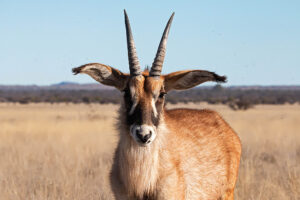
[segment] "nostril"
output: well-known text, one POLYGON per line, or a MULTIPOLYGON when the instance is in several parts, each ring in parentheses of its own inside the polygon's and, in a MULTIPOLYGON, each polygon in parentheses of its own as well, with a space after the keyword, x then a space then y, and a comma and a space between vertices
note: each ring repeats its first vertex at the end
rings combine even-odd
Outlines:
POLYGON ((135 130, 136 135, 140 135, 140 131, 139 130, 135 130))
POLYGON ((141 132, 137 130, 136 133, 136 135, 142 142, 144 137, 139 133, 141 132))
POLYGON ((152 136, 152 132, 150 130, 150 133, 144 136, 144 142, 145 142, 152 136))
POLYGON ((135 135, 138 140, 143 143, 148 143, 152 142, 148 140, 151 138, 153 132, 151 130, 146 131, 148 132, 149 133, 145 135, 144 133, 143 135, 143 132, 147 132, 145 131, 143 131, 138 129, 136 130, 135 131, 135 135))

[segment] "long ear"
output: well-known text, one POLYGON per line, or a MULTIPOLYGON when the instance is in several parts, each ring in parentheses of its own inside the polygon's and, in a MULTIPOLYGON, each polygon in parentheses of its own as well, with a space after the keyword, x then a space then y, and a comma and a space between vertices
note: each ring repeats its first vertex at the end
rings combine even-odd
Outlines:
POLYGON ((180 90, 188 89, 196 86, 201 83, 209 81, 222 82, 226 82, 226 76, 220 76, 212 72, 201 70, 188 70, 184 71, 180 71, 168 74, 164 76, 165 88, 166 92, 173 89, 180 90))
POLYGON ((74 74, 75 75, 79 73, 84 73, 89 75, 94 79, 99 82, 105 85, 112 86, 113 86, 120 90, 123 90, 126 85, 129 75, 123 73, 118 70, 106 65, 97 63, 89 63, 91 64, 86 64, 76 68, 73 68, 72 70, 74 74))

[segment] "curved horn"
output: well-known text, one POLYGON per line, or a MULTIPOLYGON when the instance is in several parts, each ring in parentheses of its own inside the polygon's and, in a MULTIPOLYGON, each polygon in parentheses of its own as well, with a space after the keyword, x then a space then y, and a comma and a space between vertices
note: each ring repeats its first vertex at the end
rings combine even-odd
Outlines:
POLYGON ((156 56, 152 65, 150 73, 150 76, 159 76, 161 75, 162 67, 164 61, 166 50, 166 45, 168 37, 169 32, 173 18, 175 13, 173 12, 166 26, 163 34, 157 51, 156 56))
POLYGON ((137 55, 135 46, 133 38, 129 21, 127 14, 125 8, 124 11, 125 23, 127 40, 128 56, 130 72, 131 77, 132 76, 136 76, 141 75, 141 73, 139 61, 137 55))

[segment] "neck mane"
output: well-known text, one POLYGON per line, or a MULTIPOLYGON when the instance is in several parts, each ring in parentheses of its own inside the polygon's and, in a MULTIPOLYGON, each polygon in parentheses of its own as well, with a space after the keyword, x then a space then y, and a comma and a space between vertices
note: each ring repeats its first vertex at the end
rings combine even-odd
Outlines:
POLYGON ((159 177, 160 160, 161 156, 161 151, 164 145, 164 136, 167 131, 164 121, 163 112, 161 113, 161 117, 160 122, 157 128, 157 136, 154 141, 150 144, 146 146, 140 146, 131 136, 129 132, 129 128, 126 122, 126 118, 124 114, 124 109, 121 105, 119 120, 119 127, 120 139, 118 145, 118 159, 119 173, 121 181, 123 185, 131 196, 135 196, 141 198, 146 195, 155 195, 156 185, 157 181, 159 177))

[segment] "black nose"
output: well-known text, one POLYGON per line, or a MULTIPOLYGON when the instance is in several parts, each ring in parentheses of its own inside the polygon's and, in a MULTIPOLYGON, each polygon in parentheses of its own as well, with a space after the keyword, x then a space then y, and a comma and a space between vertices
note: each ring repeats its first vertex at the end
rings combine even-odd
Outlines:
POLYGON ((143 135, 139 133, 141 132, 137 130, 136 132, 136 136, 138 137, 141 142, 146 143, 151 136, 152 136, 152 132, 150 130, 150 133, 143 136, 143 135))

